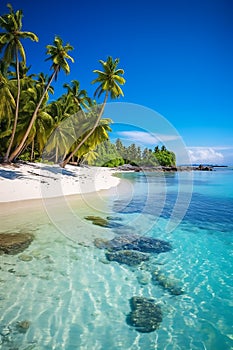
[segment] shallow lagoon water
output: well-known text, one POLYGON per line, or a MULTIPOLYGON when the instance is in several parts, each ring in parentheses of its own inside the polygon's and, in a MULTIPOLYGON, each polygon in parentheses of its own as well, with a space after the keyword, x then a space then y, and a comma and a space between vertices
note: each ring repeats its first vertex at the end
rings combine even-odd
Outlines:
POLYGON ((1 225, 0 232, 32 232, 35 237, 34 241, 23 253, 16 255, 1 255, 0 269, 0 349, 39 350, 63 349, 68 350, 148 350, 152 349, 165 350, 191 349, 228 350, 233 349, 233 284, 232 280, 233 262, 233 190, 231 185, 233 181, 233 171, 229 169, 218 169, 213 172, 193 172, 193 182, 190 173, 174 174, 151 174, 131 173, 121 175, 125 180, 118 188, 92 195, 49 200, 43 203, 39 201, 28 201, 1 206, 1 225), (104 250, 96 248, 93 243, 95 236, 109 239, 124 232, 150 236, 170 242, 173 249, 165 253, 150 255, 150 261, 134 267, 107 261, 104 250), (126 323, 126 318, 130 310, 129 300, 133 296, 153 297, 162 308, 163 319, 158 329, 150 333, 140 333, 126 323), (172 231, 167 229, 178 194, 178 188, 187 199, 191 191, 192 197, 184 217, 172 231), (85 215, 112 216, 121 219, 119 228, 104 228, 96 226, 84 219, 85 215), (175 296, 150 278, 155 270, 184 290, 183 294, 175 296), (16 323, 24 320, 31 322, 29 328, 24 332, 19 330, 16 323), (21 260, 23 254, 31 258, 27 261, 21 260))

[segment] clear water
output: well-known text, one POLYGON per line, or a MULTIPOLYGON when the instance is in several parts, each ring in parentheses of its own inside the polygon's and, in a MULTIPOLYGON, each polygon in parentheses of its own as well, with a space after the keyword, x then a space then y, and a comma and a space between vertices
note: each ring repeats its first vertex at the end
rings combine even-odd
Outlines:
POLYGON ((125 179, 119 188, 99 193, 95 196, 71 197, 66 200, 53 199, 42 204, 38 201, 20 203, 1 206, 1 221, 0 232, 33 232, 35 236, 33 243, 22 253, 14 256, 0 255, 0 350, 54 349, 77 350, 147 350, 152 349, 165 350, 197 350, 201 349, 216 350, 233 350, 233 211, 233 169, 218 169, 213 172, 193 172, 193 182, 191 173, 167 174, 154 174, 129 173, 121 176, 125 179), (172 251, 159 254, 151 254, 150 261, 137 267, 131 267, 106 260, 105 251, 95 247, 93 241, 95 237, 111 238, 122 233, 136 233, 166 240, 172 244, 172 251), (126 323, 126 317, 130 310, 129 299, 133 296, 153 297, 162 308, 163 318, 159 328, 153 333, 140 333, 126 323), (83 219, 85 215, 118 216, 123 227, 111 229, 98 227, 83 219), (178 286, 184 288, 184 294, 175 296, 151 280, 153 270, 161 273, 178 286), (18 332, 17 323, 24 320, 30 321, 30 326, 26 332, 18 332), (29 256, 31 261, 21 260, 23 254, 29 256))

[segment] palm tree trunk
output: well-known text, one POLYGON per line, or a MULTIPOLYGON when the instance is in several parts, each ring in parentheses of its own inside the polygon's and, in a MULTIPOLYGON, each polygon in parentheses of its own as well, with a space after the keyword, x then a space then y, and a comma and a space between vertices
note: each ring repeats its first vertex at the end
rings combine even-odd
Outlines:
POLYGON ((54 71, 50 78, 43 94, 34 112, 28 127, 20 143, 17 148, 13 151, 9 158, 10 161, 14 160, 21 152, 21 150, 22 150, 34 123, 36 119, 38 111, 50 86, 57 72, 57 70, 54 70, 54 71))
POLYGON ((67 155, 67 152, 65 152, 62 159, 62 163, 64 161, 67 155))
POLYGON ((108 91, 106 91, 105 97, 98 117, 93 127, 90 131, 77 146, 71 153, 68 157, 67 159, 66 159, 61 163, 60 164, 61 167, 64 168, 73 156, 87 140, 92 134, 95 130, 98 125, 101 118, 103 114, 104 110, 108 97, 108 91))
POLYGON ((59 163, 58 162, 58 145, 56 145, 56 149, 55 158, 55 164, 59 163))
POLYGON ((11 161, 9 158, 9 157, 14 140, 15 135, 17 126, 19 109, 20 90, 21 90, 20 82, 19 69, 19 64, 18 51, 16 47, 16 65, 17 83, 17 94, 16 105, 14 122, 13 126, 12 133, 8 147, 5 155, 3 161, 4 162, 6 163, 11 161))
POLYGON ((85 120, 86 118, 86 114, 83 109, 81 105, 78 101, 77 102, 75 98, 75 101, 79 108, 83 117, 84 117, 85 120))
POLYGON ((32 141, 31 150, 31 154, 30 158, 31 162, 33 161, 34 157, 34 138, 32 141))

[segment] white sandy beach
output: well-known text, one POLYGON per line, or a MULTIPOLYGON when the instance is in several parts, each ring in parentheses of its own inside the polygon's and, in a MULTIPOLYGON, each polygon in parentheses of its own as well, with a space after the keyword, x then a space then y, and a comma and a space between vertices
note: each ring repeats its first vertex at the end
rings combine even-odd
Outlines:
POLYGON ((119 178, 113 176, 114 172, 114 169, 98 167, 91 167, 87 166, 83 167, 79 167, 68 165, 63 169, 58 165, 51 165, 39 163, 20 163, 13 165, 8 165, 0 166, 0 203, 35 199, 61 197, 62 196, 89 193, 111 188, 117 186, 120 182, 119 178))

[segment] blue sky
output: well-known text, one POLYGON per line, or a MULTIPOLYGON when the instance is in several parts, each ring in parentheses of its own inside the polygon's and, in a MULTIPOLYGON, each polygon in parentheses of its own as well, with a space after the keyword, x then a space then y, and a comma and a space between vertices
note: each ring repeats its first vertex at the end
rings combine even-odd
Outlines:
MULTIPOLYGON (((32 65, 30 73, 49 72, 50 63, 45 61, 46 44, 52 44, 55 35, 59 35, 65 43, 69 42, 75 49, 70 54, 74 57, 75 63, 71 64, 71 73, 66 77, 62 72, 54 85, 56 98, 65 91, 62 87, 63 83, 76 79, 80 81, 82 87, 92 96, 95 88, 90 83, 95 77, 92 70, 101 68, 98 62, 99 58, 105 60, 108 55, 120 58, 120 67, 125 70, 126 83, 124 87, 124 97, 119 102, 139 105, 159 113, 181 137, 189 152, 192 161, 225 164, 233 164, 233 24, 233 0, 154 0, 134 1, 120 0, 116 2, 103 0, 83 2, 72 0, 61 4, 56 0, 34 2, 27 0, 12 0, 14 10, 22 9, 24 14, 23 23, 23 30, 30 30, 39 36, 39 44, 25 40, 24 45, 27 56, 27 64, 32 65)), ((123 118, 126 130, 116 128, 123 122, 121 117, 115 116, 116 124, 113 129, 112 138, 120 136, 126 140, 142 142, 148 147, 152 146, 150 135, 156 135, 156 119, 145 124, 144 128, 149 134, 139 134, 137 127, 143 128, 143 122, 139 114, 129 122, 126 113, 123 118), (135 122, 135 130, 131 127, 135 122)), ((8 1, 2 0, 0 4, 0 14, 8 12, 6 5, 8 1)), ((168 131, 164 130, 163 135, 168 131)))

